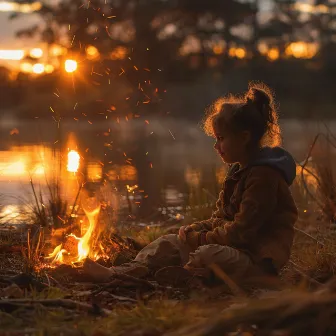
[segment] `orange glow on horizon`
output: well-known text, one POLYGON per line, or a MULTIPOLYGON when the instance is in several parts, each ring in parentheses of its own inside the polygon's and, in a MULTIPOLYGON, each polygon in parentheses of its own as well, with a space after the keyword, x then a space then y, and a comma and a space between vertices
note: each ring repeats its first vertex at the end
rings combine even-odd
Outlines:
POLYGON ((19 60, 23 59, 24 55, 24 51, 22 50, 0 50, 0 59, 5 60, 19 60))
POLYGON ((40 10, 42 6, 41 2, 37 1, 32 3, 22 3, 22 4, 14 2, 8 1, 1 1, 0 4, 0 12, 14 12, 29 13, 40 10))

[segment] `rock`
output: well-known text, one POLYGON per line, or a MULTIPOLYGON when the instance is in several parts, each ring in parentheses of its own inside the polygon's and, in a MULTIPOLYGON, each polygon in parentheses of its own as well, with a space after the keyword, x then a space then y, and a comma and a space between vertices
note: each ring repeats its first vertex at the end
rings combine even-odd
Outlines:
POLYGON ((13 284, 1 290, 0 291, 0 297, 13 298, 22 298, 24 297, 24 293, 22 289, 18 286, 15 284, 13 284))

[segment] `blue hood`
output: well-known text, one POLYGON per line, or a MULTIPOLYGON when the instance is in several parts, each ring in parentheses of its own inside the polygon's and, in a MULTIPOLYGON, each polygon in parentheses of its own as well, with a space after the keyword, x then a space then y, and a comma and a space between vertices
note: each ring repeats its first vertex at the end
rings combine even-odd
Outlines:
POLYGON ((280 147, 263 147, 260 152, 257 158, 252 162, 251 162, 249 166, 269 166, 274 168, 281 172, 286 181, 288 185, 292 184, 296 176, 296 164, 291 154, 284 149, 280 147))

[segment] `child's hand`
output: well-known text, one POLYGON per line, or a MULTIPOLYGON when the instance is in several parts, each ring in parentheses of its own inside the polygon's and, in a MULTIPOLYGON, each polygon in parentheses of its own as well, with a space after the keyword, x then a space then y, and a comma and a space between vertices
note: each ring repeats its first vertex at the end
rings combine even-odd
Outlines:
POLYGON ((186 241, 186 237, 187 239, 186 235, 188 232, 193 231, 193 228, 189 225, 187 226, 182 226, 179 230, 179 237, 181 240, 181 241, 185 243, 186 241))

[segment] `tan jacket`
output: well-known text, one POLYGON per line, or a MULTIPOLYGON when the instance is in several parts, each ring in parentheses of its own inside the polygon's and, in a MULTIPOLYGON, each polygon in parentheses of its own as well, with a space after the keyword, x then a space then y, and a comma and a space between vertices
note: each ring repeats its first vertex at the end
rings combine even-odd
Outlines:
POLYGON ((245 252, 257 263, 261 263, 269 258, 276 270, 280 270, 289 259, 294 235, 294 225, 298 216, 297 209, 290 191, 288 184, 280 171, 269 166, 260 166, 254 166, 234 172, 226 178, 223 187, 216 205, 217 209, 210 220, 195 223, 191 225, 196 232, 192 231, 187 234, 187 241, 192 246, 210 244, 227 245, 245 252))

